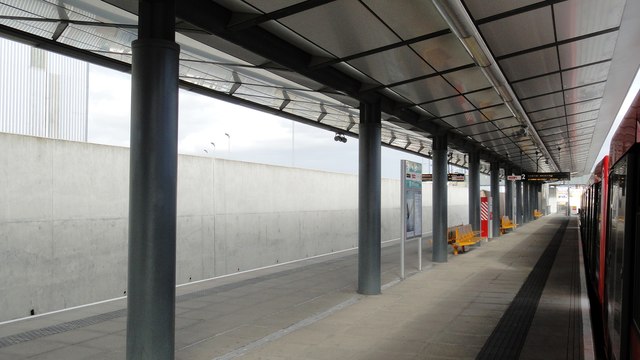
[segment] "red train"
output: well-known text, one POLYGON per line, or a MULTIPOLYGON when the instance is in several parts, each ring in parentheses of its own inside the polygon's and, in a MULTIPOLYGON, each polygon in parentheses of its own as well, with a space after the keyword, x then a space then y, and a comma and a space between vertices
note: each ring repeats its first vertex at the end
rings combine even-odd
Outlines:
POLYGON ((640 97, 637 96, 612 140, 609 156, 605 157, 597 166, 583 195, 580 226, 584 252, 584 260, 592 306, 592 319, 596 341, 602 344, 602 357, 618 360, 640 358, 640 190, 640 97))

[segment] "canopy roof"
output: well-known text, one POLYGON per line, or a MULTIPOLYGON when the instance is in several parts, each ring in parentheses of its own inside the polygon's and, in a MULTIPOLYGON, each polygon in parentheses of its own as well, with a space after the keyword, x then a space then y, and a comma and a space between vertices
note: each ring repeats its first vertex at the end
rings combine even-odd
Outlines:
MULTIPOLYGON (((176 40, 181 47, 180 66, 181 85, 191 90, 349 135, 358 135, 360 101, 380 101, 383 112, 382 141, 389 146, 429 156, 432 135, 449 133, 450 146, 464 164, 464 153, 477 150, 486 161, 501 161, 507 166, 531 172, 560 171, 581 175, 590 171, 640 63, 640 1, 608 0, 529 1, 439 0, 428 1, 406 0, 176 0, 176 40)), ((137 38, 137 0, 0 0, 0 35, 128 72, 131 61, 131 42, 137 38)))

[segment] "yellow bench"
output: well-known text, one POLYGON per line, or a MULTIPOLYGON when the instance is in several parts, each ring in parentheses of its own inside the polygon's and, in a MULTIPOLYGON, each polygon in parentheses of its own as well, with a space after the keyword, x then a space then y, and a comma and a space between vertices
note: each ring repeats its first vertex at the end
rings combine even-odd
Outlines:
POLYGON ((508 216, 502 216, 501 219, 501 223, 500 230, 501 234, 505 234, 507 229, 515 229, 517 228, 517 224, 513 223, 509 218, 508 216))
POLYGON ((466 246, 473 245, 482 240, 482 238, 478 236, 480 231, 473 231, 471 225, 467 224, 448 228, 448 243, 453 247, 454 255, 458 255, 460 248, 462 252, 466 252, 466 246))
POLYGON ((536 209, 535 209, 533 213, 535 219, 536 219, 543 216, 542 212, 541 212, 536 209))

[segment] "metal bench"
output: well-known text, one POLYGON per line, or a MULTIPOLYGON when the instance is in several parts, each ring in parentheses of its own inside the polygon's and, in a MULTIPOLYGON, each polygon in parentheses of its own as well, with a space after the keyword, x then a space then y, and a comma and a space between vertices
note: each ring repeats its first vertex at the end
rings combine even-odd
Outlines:
POLYGON ((466 252, 466 246, 470 246, 475 244, 482 240, 482 238, 478 236, 480 232, 478 231, 473 231, 473 230, 470 224, 466 224, 448 228, 448 242, 453 248, 454 255, 458 255, 460 249, 461 252, 466 252))
POLYGON ((500 233, 503 234, 505 234, 507 229, 515 229, 517 228, 517 224, 513 223, 509 218, 508 216, 502 216, 501 219, 500 233))

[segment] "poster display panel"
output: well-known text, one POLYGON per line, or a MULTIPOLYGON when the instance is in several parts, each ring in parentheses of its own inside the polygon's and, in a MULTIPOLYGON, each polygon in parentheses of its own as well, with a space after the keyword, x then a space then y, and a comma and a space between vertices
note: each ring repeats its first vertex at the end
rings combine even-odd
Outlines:
POLYGON ((406 239, 422 235, 422 164, 406 160, 402 160, 402 179, 401 186, 403 218, 405 225, 404 227, 406 239))
POLYGON ((422 164, 406 160, 401 160, 401 167, 401 256, 400 260, 401 264, 401 279, 405 279, 405 242, 409 239, 414 238, 418 238, 418 269, 422 271, 422 180, 422 164))

